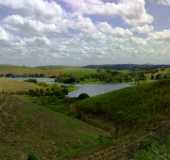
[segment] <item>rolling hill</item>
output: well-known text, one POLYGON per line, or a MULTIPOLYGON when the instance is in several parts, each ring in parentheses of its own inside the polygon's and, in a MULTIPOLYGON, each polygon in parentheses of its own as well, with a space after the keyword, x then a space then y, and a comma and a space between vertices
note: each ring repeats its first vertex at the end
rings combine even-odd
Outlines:
POLYGON ((170 157, 169 145, 170 133, 170 80, 164 80, 150 83, 142 83, 136 86, 131 87, 117 91, 94 97, 75 103, 71 108, 71 112, 78 118, 94 126, 96 126, 110 132, 113 138, 114 143, 113 147, 119 149, 119 151, 114 153, 114 155, 118 154, 121 158, 119 159, 123 159, 131 160, 129 159, 140 160, 148 160, 163 159, 167 160, 167 157, 170 157))
POLYGON ((148 123, 162 115, 165 115, 170 113, 170 80, 163 80, 165 81, 161 81, 146 83, 142 83, 138 85, 133 87, 129 87, 121 90, 109 93, 88 99, 75 104, 73 108, 79 113, 83 116, 84 115, 88 114, 92 116, 97 117, 103 118, 113 122, 117 124, 124 124, 122 123, 129 124, 135 124, 148 123))
POLYGON ((86 153, 90 151, 92 152, 97 148, 110 142, 105 132, 73 118, 67 116, 60 113, 54 112, 42 106, 33 103, 26 97, 21 96, 17 96, 1 95, 0 98, 0 159, 3 160, 28 160, 29 155, 33 155, 37 157, 38 160, 63 160, 68 159, 72 157, 81 153, 86 153))

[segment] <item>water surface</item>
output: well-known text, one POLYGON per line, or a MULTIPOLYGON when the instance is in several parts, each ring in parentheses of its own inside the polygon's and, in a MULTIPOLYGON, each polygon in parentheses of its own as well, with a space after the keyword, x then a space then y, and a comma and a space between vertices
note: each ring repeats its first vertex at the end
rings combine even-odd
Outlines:
MULTIPOLYGON (((90 96, 94 96, 102 94, 116 90, 117 90, 128 87, 129 86, 131 85, 128 83, 120 83, 118 84, 75 84, 75 85, 77 89, 78 90, 69 93, 68 96, 69 97, 77 97, 81 94, 84 93, 88 94, 90 96)), ((53 78, 42 78, 26 77, 17 77, 15 78, 9 78, 12 79, 22 81, 30 79, 35 79, 39 82, 41 82, 49 84, 55 84, 53 83, 57 84, 62 85, 60 84, 68 86, 68 84, 59 83, 55 83, 55 79, 53 78)))
POLYGON ((77 88, 79 88, 75 91, 69 93, 68 96, 69 97, 78 97, 80 94, 85 93, 89 95, 90 96, 94 96, 102 94, 116 90, 122 89, 127 87, 131 85, 127 83, 122 83, 120 84, 97 84, 93 85, 85 84, 81 85, 81 84, 76 85, 77 88))
POLYGON ((55 83, 55 79, 53 78, 48 78, 42 77, 44 78, 30 77, 16 77, 14 78, 10 78, 8 79, 16 80, 23 81, 31 79, 34 79, 38 81, 36 82, 41 82, 49 84, 51 84, 55 83))

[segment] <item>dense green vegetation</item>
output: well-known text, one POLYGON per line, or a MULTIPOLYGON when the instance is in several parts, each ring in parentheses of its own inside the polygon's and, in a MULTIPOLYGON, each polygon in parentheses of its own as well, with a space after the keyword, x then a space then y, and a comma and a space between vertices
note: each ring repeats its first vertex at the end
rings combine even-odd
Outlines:
POLYGON ((63 86, 55 85, 46 85, 48 86, 44 86, 43 88, 34 89, 30 89, 27 93, 28 95, 33 96, 56 96, 62 98, 66 95, 68 94, 68 90, 67 87, 63 86))

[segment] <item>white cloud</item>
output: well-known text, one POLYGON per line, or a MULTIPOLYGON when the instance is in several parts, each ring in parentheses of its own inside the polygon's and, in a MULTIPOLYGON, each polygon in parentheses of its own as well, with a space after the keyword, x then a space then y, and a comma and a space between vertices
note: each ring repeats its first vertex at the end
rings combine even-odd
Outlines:
POLYGON ((128 37, 133 36, 133 33, 128 29, 126 29, 118 27, 114 28, 106 22, 103 22, 99 23, 97 27, 98 27, 99 31, 105 34, 107 34, 107 36, 111 35, 109 36, 120 37, 128 37))
POLYGON ((53 1, 49 2, 44 0, 0 0, 0 5, 6 7, 16 10, 21 10, 29 14, 34 14, 38 16, 39 15, 47 16, 49 18, 55 16, 62 16, 60 15, 64 14, 62 9, 58 4, 53 1))
POLYGON ((151 39, 158 40, 162 40, 162 41, 166 40, 166 41, 170 40, 170 30, 162 30, 164 31, 154 32, 150 33, 149 39, 150 38, 151 39))
POLYGON ((165 55, 169 58, 168 51, 170 48, 166 42, 170 40, 170 31, 166 30, 158 32, 155 32, 152 25, 153 17, 146 12, 144 0, 122 0, 117 4, 110 1, 108 2, 101 0, 62 0, 71 7, 71 11, 66 11, 59 5, 58 1, 48 0, 0 0, 0 7, 8 8, 11 12, 10 14, 2 16, 0 20, 0 46, 1 50, 0 55, 0 63, 10 62, 14 63, 33 64, 41 65, 48 64, 75 64, 104 63, 119 63, 144 62, 148 59, 152 60, 155 55, 165 55), (128 26, 123 28, 119 26, 113 27, 110 21, 96 21, 92 18, 94 15, 100 17, 110 16, 114 21, 114 16, 120 16, 128 26), (137 33, 145 33, 145 36, 141 36, 137 33))
POLYGON ((0 26, 0 40, 10 40, 11 36, 9 34, 5 29, 0 26))
POLYGON ((139 25, 141 26, 147 24, 151 24, 153 21, 153 17, 147 13, 146 9, 145 8, 145 0, 121 0, 120 3, 116 4, 113 2, 104 2, 101 0, 79 0, 79 2, 76 1, 78 0, 69 1, 71 0, 62 0, 66 3, 72 7, 74 12, 77 12, 88 15, 99 15, 112 16, 116 15, 120 16, 130 25, 134 26, 139 25))
POLYGON ((24 40, 24 45, 32 46, 33 48, 33 46, 36 47, 47 47, 51 45, 51 41, 46 37, 42 36, 44 37, 40 37, 26 38, 24 40))
POLYGON ((72 25, 68 26, 74 30, 78 30, 86 33, 95 33, 97 30, 95 25, 90 18, 84 17, 82 15, 78 15, 78 17, 77 15, 73 21, 72 20, 72 25))
POLYGON ((151 25, 146 25, 142 26, 137 26, 131 29, 133 32, 142 33, 147 34, 153 31, 154 29, 155 28, 151 25))
POLYGON ((54 24, 47 24, 35 19, 33 19, 30 17, 23 17, 19 15, 13 15, 11 16, 6 17, 3 21, 5 27, 10 30, 17 31, 23 34, 27 34, 31 36, 33 34, 41 34, 51 32, 56 32, 61 30, 54 24))
POLYGON ((170 0, 157 0, 158 3, 164 5, 170 5, 170 0))

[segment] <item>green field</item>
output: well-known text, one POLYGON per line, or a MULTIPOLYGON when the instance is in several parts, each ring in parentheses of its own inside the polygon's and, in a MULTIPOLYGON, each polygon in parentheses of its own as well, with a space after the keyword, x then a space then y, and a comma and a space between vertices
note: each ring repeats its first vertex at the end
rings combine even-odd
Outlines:
POLYGON ((11 80, 6 78, 0 78, 0 92, 15 92, 13 93, 18 92, 25 92, 31 89, 34 89, 41 88, 41 87, 33 83, 26 82, 22 81, 11 80))

